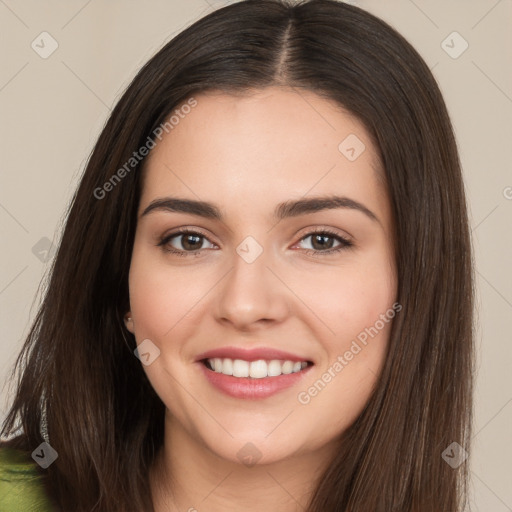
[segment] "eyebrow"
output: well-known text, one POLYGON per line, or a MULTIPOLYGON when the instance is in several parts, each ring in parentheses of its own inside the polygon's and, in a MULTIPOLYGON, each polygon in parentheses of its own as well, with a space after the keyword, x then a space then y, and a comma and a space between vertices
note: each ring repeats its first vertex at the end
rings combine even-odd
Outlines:
MULTIPOLYGON (((358 201, 342 196, 325 196, 305 198, 297 200, 291 200, 278 204, 273 212, 274 219, 278 220, 326 210, 345 208, 356 210, 361 212, 373 221, 380 223, 378 217, 369 209, 358 201)), ((224 222, 224 217, 220 210, 215 204, 209 202, 173 197, 164 197, 153 200, 144 210, 141 215, 142 217, 156 211, 164 211, 186 213, 209 219, 216 220, 224 222)))

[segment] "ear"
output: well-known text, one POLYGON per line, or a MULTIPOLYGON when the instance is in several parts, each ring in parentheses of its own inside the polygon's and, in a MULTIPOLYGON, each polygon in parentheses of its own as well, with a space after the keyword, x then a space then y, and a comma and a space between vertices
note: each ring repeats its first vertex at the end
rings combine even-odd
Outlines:
POLYGON ((126 313, 124 317, 124 322, 127 329, 127 330, 133 334, 134 334, 134 326, 133 321, 130 310, 129 312, 126 313))

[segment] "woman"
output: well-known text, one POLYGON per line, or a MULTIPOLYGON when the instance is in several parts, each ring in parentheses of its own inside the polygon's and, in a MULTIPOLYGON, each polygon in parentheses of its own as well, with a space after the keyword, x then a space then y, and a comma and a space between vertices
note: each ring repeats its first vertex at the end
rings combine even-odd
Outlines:
POLYGON ((17 363, 22 378, 1 435, 13 436, 18 422, 24 432, 3 445, 4 471, 33 459, 27 471, 37 474, 38 491, 48 510, 82 511, 245 510, 461 512, 466 500, 467 463, 464 459, 470 432, 473 342, 473 285, 470 241, 462 179, 452 128, 437 84, 419 54, 387 24, 360 9, 331 0, 313 0, 294 4, 276 0, 239 2, 208 15, 178 35, 143 67, 115 108, 96 145, 74 198, 45 298, 17 363))

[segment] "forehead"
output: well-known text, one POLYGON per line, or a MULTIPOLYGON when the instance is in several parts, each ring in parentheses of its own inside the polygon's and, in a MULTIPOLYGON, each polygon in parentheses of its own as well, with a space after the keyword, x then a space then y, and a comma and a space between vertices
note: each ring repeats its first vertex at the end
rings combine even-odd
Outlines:
POLYGON ((222 205, 264 205, 311 193, 315 195, 334 193, 350 194, 374 203, 382 196, 383 188, 378 179, 381 170, 377 151, 362 123, 336 103, 308 91, 277 87, 268 88, 235 95, 214 91, 193 96, 197 104, 174 118, 174 124, 147 157, 144 168, 144 184, 140 208, 156 197, 172 194, 198 199, 203 197, 222 205))

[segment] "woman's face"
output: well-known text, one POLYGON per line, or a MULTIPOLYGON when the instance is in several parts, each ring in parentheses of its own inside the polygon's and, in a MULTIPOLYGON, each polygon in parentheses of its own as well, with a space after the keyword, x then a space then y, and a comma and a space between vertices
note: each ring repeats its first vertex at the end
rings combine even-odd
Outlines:
POLYGON ((135 335, 148 378, 167 408, 167 427, 186 434, 187 439, 229 461, 267 463, 325 448, 357 418, 368 400, 385 358, 396 292, 392 221, 388 196, 378 175, 382 173, 377 152, 362 124, 333 103, 310 92, 271 87, 243 97, 214 93, 197 95, 195 107, 183 110, 147 158, 129 279, 132 322, 126 325, 135 335))

